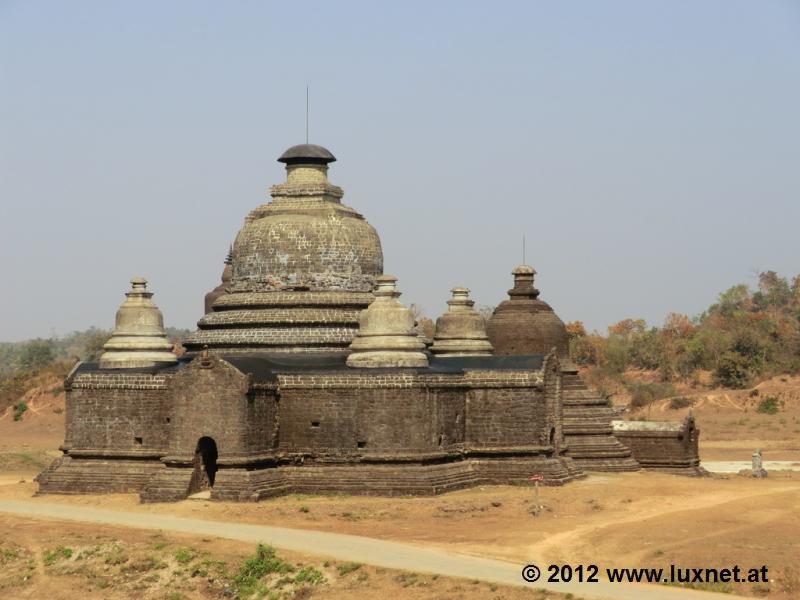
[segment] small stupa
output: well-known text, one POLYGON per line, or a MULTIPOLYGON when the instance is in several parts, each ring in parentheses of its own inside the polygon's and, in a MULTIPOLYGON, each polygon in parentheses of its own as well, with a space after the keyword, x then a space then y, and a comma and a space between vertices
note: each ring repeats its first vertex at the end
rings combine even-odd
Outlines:
POLYGON ((425 344, 416 333, 413 312, 397 299, 402 294, 396 290, 397 278, 391 275, 381 275, 376 278, 375 300, 360 314, 358 332, 350 345, 351 354, 347 358, 346 364, 351 367, 370 368, 411 367, 427 367, 429 363, 425 351, 425 344))
POLYGON ((154 294, 146 290, 147 282, 144 277, 131 278, 132 290, 126 293, 126 299, 121 305, 116 314, 115 329, 111 337, 104 345, 104 353, 99 357, 99 368, 142 368, 168 364, 177 362, 177 356, 172 352, 173 345, 165 335, 162 313, 151 299, 154 294))
POLYGON ((451 290, 452 298, 447 303, 449 307, 447 312, 437 319, 433 344, 430 349, 432 353, 441 356, 487 356, 492 354, 493 348, 487 337, 485 320, 474 308, 474 301, 469 298, 469 289, 462 287, 456 287, 451 290))
POLYGON ((520 265, 512 271, 515 286, 507 292, 510 298, 497 306, 487 325, 487 333, 497 355, 538 354, 546 355, 555 347, 560 359, 569 360, 569 337, 564 324, 547 303, 539 299, 540 292, 534 285, 535 269, 528 265, 520 265))
POLYGON ((550 305, 539 298, 540 292, 534 285, 535 269, 528 265, 520 265, 513 271, 514 287, 508 291, 509 299, 498 305, 487 324, 487 333, 497 355, 545 355, 555 348, 562 372, 563 414, 563 429, 568 448, 567 453, 583 469, 595 471, 632 471, 640 469, 638 463, 632 458, 630 449, 623 445, 613 434, 611 422, 616 414, 607 399, 596 390, 590 389, 582 379, 575 364, 569 357, 569 335, 565 325, 550 305))
POLYGON ((221 283, 210 292, 205 295, 204 302, 204 313, 207 314, 212 312, 212 307, 217 298, 227 293, 232 277, 233 272, 232 265, 232 247, 231 247, 224 262, 224 268, 221 277, 221 283))

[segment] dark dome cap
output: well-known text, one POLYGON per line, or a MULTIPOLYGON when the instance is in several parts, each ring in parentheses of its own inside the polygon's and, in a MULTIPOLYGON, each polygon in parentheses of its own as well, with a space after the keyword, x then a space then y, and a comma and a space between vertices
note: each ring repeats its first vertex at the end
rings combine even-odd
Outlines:
POLYGON ((288 165, 299 164, 327 164, 337 160, 335 156, 328 150, 322 146, 311 144, 296 145, 286 150, 277 160, 288 165))

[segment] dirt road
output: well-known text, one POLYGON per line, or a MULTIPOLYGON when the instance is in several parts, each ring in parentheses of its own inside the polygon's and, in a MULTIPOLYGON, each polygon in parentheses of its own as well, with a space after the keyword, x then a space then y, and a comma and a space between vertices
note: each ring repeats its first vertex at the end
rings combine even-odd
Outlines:
POLYGON ((218 537, 250 542, 263 542, 292 551, 408 571, 430 573, 517 586, 528 586, 590 598, 621 600, 703 600, 741 598, 728 594, 717 594, 657 585, 623 584, 602 581, 598 583, 550 583, 540 580, 533 584, 524 583, 521 576, 522 565, 496 560, 456 554, 409 544, 385 541, 366 537, 307 530, 237 523, 229 523, 151 514, 118 511, 70 505, 49 504, 10 500, 0 500, 0 512, 28 517, 96 523, 144 529, 151 529, 218 537))

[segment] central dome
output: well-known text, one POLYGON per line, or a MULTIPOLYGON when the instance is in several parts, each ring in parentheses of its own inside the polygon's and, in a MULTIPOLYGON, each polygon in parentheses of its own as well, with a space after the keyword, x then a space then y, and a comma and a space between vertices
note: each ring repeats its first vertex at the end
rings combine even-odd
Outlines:
POLYGON ((383 273, 383 258, 380 240, 375 229, 357 212, 341 203, 343 191, 327 180, 328 164, 336 160, 332 153, 320 146, 305 144, 289 148, 278 160, 286 164, 287 180, 270 188, 272 200, 250 212, 236 238, 230 256, 230 278, 226 272, 220 293, 212 294, 211 305, 198 323, 198 330, 183 343, 191 353, 207 348, 212 352, 346 352, 358 329, 358 316, 372 301, 376 279, 383 273))
POLYGON ((380 240, 375 229, 356 211, 342 204, 343 191, 327 180, 328 163, 336 160, 332 153, 320 146, 305 144, 289 148, 278 160, 287 164, 287 181, 271 187, 272 201, 253 210, 248 216, 234 243, 231 291, 264 291, 294 289, 317 291, 337 290, 371 292, 375 284, 375 278, 383 272, 383 258, 380 240))

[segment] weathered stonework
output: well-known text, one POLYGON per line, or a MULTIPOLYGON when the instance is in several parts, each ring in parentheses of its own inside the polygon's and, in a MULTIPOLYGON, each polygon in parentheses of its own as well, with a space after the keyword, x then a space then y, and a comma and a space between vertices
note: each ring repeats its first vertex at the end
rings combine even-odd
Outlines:
MULTIPOLYGON (((322 147, 307 144, 288 149, 279 160, 287 166, 287 181, 271 188, 272 201, 251 211, 235 241, 222 283, 207 296, 208 306, 181 359, 124 364, 78 365, 66 379, 66 432, 62 456, 39 476, 40 493, 138 492, 143 502, 175 501, 209 488, 213 499, 252 501, 284 493, 343 492, 358 494, 435 494, 474 485, 526 481, 533 473, 543 473, 547 485, 559 485, 583 476, 583 469, 626 470, 637 468, 629 449, 612 436, 610 406, 584 385, 568 358, 565 326, 533 287, 533 268, 518 268, 510 300, 499 306, 486 332, 463 287, 455 289, 448 313, 440 319, 430 353, 415 328, 411 312, 398 301, 393 277, 383 275, 383 257, 377 233, 356 211, 341 204, 342 190, 327 181, 327 168, 336 158, 322 147)), ((682 441, 671 430, 662 436, 676 458, 667 468, 693 469, 682 441)), ((150 330, 163 337, 163 324, 148 307, 150 330)), ((642 442, 643 457, 653 449, 642 442)), ((123 338, 133 330, 120 327, 123 338)))
POLYGON ((162 314, 151 298, 153 294, 146 289, 146 280, 141 277, 135 277, 131 280, 132 288, 126 295, 126 299, 119 308, 116 315, 115 329, 111 337, 103 346, 104 350, 99 362, 100 367, 109 369, 149 367, 157 365, 167 365, 177 362, 177 357, 172 351, 173 346, 167 339, 164 331, 162 314))
POLYGON ((703 476, 708 474, 706 470, 700 466, 699 448, 698 444, 700 431, 696 428, 693 417, 689 415, 681 422, 631 421, 614 420, 613 425, 615 436, 630 449, 634 457, 643 468, 679 475, 694 476, 703 476))
POLYGON ((198 331, 184 342, 188 352, 195 353, 207 346, 210 352, 346 352, 358 328, 358 314, 370 304, 376 279, 383 272, 383 255, 377 232, 359 213, 341 203, 343 191, 327 180, 328 164, 336 160, 330 152, 318 146, 304 145, 289 149, 279 160, 287 166, 287 181, 271 188, 272 201, 251 211, 236 238, 230 256, 231 275, 222 290, 215 290, 208 313, 198 322, 198 331))
POLYGON ((554 349, 561 359, 564 411, 564 432, 569 448, 568 453, 582 469, 593 471, 633 471, 639 468, 629 449, 614 437, 611 424, 615 414, 608 401, 586 385, 569 357, 569 337, 564 324, 547 303, 539 299, 539 290, 534 287, 535 270, 527 265, 521 265, 513 271, 514 287, 508 291, 509 299, 501 303, 495 310, 487 325, 487 333, 497 355, 515 355, 544 354, 554 349))
POLYGON ((201 354, 189 362, 153 372, 107 374, 86 363, 75 370, 67 380, 68 435, 63 448, 66 455, 39 476, 40 493, 77 493, 107 491, 138 491, 145 502, 178 500, 209 486, 215 499, 252 500, 289 492, 343 491, 359 494, 433 494, 483 483, 506 483, 526 479, 532 472, 544 472, 547 484, 559 485, 583 475, 566 455, 562 424, 561 370, 556 356, 512 359, 481 357, 435 359, 429 367, 414 369, 355 369, 346 367, 342 356, 313 357, 286 361, 279 355, 254 357, 201 354))
POLYGON ((400 293, 396 289, 396 277, 389 275, 381 275, 376 282, 375 299, 370 306, 359 315, 359 330, 349 347, 351 352, 347 359, 347 365, 351 367, 370 368, 405 367, 428 367, 428 358, 424 352, 425 344, 416 331, 412 312, 398 300, 400 293))
POLYGON ((469 289, 462 287, 456 287, 451 290, 453 297, 448 302, 448 311, 437 319, 433 343, 430 349, 432 353, 441 356, 487 356, 492 354, 493 349, 487 337, 485 319, 473 308, 474 302, 469 297, 469 289))

